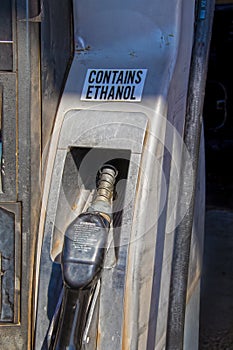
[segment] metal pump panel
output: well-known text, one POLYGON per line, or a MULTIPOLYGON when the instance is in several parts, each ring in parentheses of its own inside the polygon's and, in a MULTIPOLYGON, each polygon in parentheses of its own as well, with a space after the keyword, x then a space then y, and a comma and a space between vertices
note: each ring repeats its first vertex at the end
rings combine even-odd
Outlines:
MULTIPOLYGON (((166 327, 174 229, 182 218, 176 215, 181 155, 181 151, 185 149, 182 139, 186 106, 193 33, 194 13, 194 3, 180 0, 159 2, 161 1, 121 0, 111 3, 107 0, 101 2, 73 0, 74 56, 57 113, 49 148, 38 234, 35 280, 34 331, 36 350, 46 349, 54 322, 54 318, 61 303, 62 288, 61 257, 65 231, 74 218, 87 209, 92 200, 98 168, 109 162, 117 168, 116 196, 113 202, 113 220, 109 233, 106 257, 100 281, 86 323, 82 343, 83 349, 90 350, 155 349, 160 350, 165 349, 166 327)), ((203 221, 195 222, 191 252, 186 323, 198 318, 198 300, 203 221)), ((194 326, 192 334, 186 332, 186 344, 193 343, 193 350, 197 349, 198 331, 194 326)), ((197 208, 203 206, 202 193, 197 198, 197 208)), ((190 177, 193 171, 188 153, 186 161, 190 163, 190 177)), ((200 192, 205 193, 200 178, 200 192)))

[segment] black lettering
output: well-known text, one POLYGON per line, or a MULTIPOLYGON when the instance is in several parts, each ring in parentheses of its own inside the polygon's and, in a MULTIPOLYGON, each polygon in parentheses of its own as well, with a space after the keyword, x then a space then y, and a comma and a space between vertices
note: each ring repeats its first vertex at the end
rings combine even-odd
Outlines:
POLYGON ((103 71, 101 70, 99 71, 98 72, 96 76, 96 83, 98 83, 98 84, 102 82, 103 76, 103 71))
POLYGON ((109 100, 110 98, 113 99, 114 99, 114 95, 115 91, 114 86, 112 86, 109 92, 107 99, 109 100))
POLYGON ((128 69, 125 73, 124 85, 125 84, 127 84, 127 81, 129 72, 128 69))
POLYGON ((116 81, 116 84, 122 84, 123 82, 124 72, 122 71, 121 70, 116 81))
POLYGON ((123 92, 124 90, 124 86, 118 86, 117 89, 115 97, 115 99, 122 99, 123 92))
POLYGON ((102 99, 106 99, 108 91, 108 86, 102 86, 100 93, 100 94, 99 98, 102 99))
POLYGON ((89 85, 87 89, 86 98, 87 99, 92 99, 91 93, 92 95, 92 89, 95 87, 93 85, 89 85))
POLYGON ((101 87, 101 85, 96 85, 95 87, 96 91, 95 94, 94 99, 97 99, 99 90, 101 87))
POLYGON ((91 76, 94 75, 95 76, 96 75, 96 71, 94 70, 92 70, 89 75, 88 83, 89 82, 90 83, 94 83, 95 79, 95 78, 91 76))
POLYGON ((102 83, 104 84, 108 83, 106 84, 109 84, 111 75, 111 71, 106 71, 105 70, 103 79, 102 83))
POLYGON ((124 98, 125 100, 129 99, 131 91, 131 86, 126 86, 124 92, 124 98))
POLYGON ((133 84, 134 82, 136 72, 134 71, 129 71, 129 75, 127 80, 127 84, 133 84))
POLYGON ((143 72, 144 71, 140 70, 137 72, 137 79, 135 79, 135 83, 138 84, 140 83, 142 79, 141 74, 142 76, 143 72))
POLYGON ((135 86, 132 86, 131 95, 130 96, 130 100, 136 100, 136 97, 134 95, 135 90, 135 86))
POLYGON ((112 70, 113 75, 112 80, 112 84, 114 84, 115 83, 116 75, 119 71, 118 70, 114 70, 113 72, 112 70))

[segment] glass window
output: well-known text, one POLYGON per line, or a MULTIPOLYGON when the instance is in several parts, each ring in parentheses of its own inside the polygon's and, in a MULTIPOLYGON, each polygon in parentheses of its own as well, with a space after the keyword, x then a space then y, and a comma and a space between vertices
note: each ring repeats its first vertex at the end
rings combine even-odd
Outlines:
POLYGON ((0 71, 11 71, 13 68, 13 45, 12 24, 12 2, 9 0, 1 0, 0 7, 0 71))
POLYGON ((2 135, 2 109, 3 105, 2 96, 3 96, 2 91, 2 87, 0 84, 0 194, 3 193, 3 182, 2 178, 3 166, 3 152, 2 135))

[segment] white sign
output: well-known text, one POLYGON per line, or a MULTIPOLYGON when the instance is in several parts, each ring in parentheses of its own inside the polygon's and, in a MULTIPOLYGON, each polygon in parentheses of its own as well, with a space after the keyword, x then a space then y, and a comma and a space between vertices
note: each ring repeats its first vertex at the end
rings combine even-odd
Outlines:
POLYGON ((136 102, 141 101, 145 80, 147 73, 147 69, 88 69, 87 72, 81 96, 81 100, 90 101, 123 101, 136 102))

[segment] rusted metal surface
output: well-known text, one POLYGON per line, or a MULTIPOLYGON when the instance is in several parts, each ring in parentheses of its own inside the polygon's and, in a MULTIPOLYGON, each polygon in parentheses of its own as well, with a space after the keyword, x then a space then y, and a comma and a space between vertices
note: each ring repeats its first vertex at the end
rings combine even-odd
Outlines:
POLYGON ((44 156, 47 153, 51 135, 59 102, 64 86, 67 73, 72 56, 73 46, 72 37, 73 39, 72 26, 72 0, 61 1, 53 0, 51 1, 43 1, 43 15, 41 25, 41 66, 42 88, 42 112, 43 110, 42 123, 43 146, 44 156))
POLYGON ((15 73, 7 72, 0 72, 0 84, 2 87, 2 101, 1 122, 2 144, 2 156, 4 160, 4 168, 1 172, 2 180, 2 193, 0 193, 0 201, 6 202, 9 201, 17 201, 17 174, 16 170, 17 160, 16 154, 17 155, 17 114, 17 77, 15 73))
MULTIPOLYGON (((40 146, 40 126, 41 122, 40 107, 40 89, 39 82, 40 78, 39 35, 38 24, 28 25, 26 0, 7 1, 12 7, 9 19, 12 18, 12 47, 13 61, 11 69, 14 72, 0 72, 0 83, 3 88, 3 107, 2 122, 3 148, 5 164, 3 180, 3 192, 0 196, 0 206, 10 211, 16 217, 12 234, 15 238, 15 249, 12 256, 15 275, 14 288, 15 292, 14 301, 13 323, 8 322, 0 327, 0 347, 4 350, 13 349, 22 350, 31 349, 31 301, 33 297, 32 288, 32 274, 34 263, 34 251, 33 242, 36 238, 35 230, 38 223, 38 209, 40 205, 40 182, 41 178, 39 173, 41 157, 40 146)), ((7 221, 0 227, 7 231, 7 221)), ((2 279, 2 289, 4 284, 5 275, 2 279)))
POLYGON ((0 335, 1 337, 2 325, 14 325, 20 324, 20 318, 21 298, 20 294, 21 274, 21 207, 20 203, 0 203, 0 248, 1 262, 0 260, 1 267, 0 271, 1 277, 0 297, 1 301, 0 310, 0 335))

